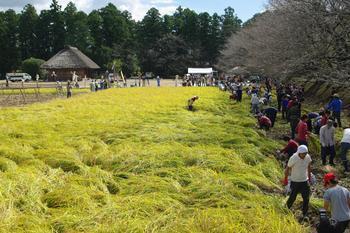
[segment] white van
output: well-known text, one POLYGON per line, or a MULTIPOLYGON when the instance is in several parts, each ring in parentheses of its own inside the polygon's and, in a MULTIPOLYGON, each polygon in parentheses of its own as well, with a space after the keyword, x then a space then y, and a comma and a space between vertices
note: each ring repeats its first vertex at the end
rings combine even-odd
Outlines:
POLYGON ((10 81, 14 82, 23 81, 28 82, 26 81, 31 81, 32 79, 32 78, 29 74, 25 73, 7 73, 6 75, 6 79, 8 79, 10 81))

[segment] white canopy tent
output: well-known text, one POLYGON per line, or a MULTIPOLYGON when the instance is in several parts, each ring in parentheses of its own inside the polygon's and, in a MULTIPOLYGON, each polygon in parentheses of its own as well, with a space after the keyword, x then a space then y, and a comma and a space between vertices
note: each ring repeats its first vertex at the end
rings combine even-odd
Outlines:
POLYGON ((213 68, 188 68, 188 74, 213 74, 213 68))

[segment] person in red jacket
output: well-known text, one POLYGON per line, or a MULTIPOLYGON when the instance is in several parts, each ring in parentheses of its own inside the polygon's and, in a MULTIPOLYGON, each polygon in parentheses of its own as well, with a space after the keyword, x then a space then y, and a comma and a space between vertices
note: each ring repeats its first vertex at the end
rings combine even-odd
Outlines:
POLYGON ((261 114, 258 114, 257 119, 258 117, 258 122, 260 129, 264 129, 268 131, 271 128, 272 124, 271 120, 268 117, 261 114))
POLYGON ((325 110, 322 116, 321 121, 321 127, 327 124, 327 123, 329 119, 329 117, 331 113, 329 110, 325 110))
POLYGON ((293 105, 296 101, 297 103, 297 99, 294 95, 291 99, 292 100, 289 100, 287 107, 287 109, 290 109, 293 105))
POLYGON ((283 139, 285 141, 289 143, 283 148, 285 149, 280 150, 280 153, 285 154, 289 155, 288 156, 288 161, 290 157, 295 153, 296 153, 299 146, 299 145, 296 141, 292 139, 288 136, 284 136, 283 139))
POLYGON ((308 117, 307 115, 303 115, 296 128, 297 136, 296 140, 299 144, 300 145, 304 145, 308 146, 307 140, 308 140, 309 133, 307 123, 308 117))

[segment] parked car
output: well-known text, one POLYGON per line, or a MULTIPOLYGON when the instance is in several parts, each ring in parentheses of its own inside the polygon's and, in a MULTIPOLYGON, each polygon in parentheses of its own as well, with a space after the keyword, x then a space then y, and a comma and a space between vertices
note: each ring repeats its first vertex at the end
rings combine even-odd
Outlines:
POLYGON ((7 79, 12 82, 16 82, 23 81, 27 82, 32 80, 32 79, 31 75, 30 75, 26 73, 7 73, 6 75, 6 79, 7 79))

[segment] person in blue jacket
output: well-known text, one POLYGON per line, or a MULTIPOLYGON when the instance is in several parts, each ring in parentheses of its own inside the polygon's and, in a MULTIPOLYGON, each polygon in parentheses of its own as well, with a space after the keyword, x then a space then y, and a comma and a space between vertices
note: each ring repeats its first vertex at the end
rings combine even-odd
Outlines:
POLYGON ((282 108, 282 119, 287 119, 287 123, 288 121, 287 116, 288 104, 290 99, 290 95, 284 95, 281 102, 282 108))
POLYGON ((332 111, 332 116, 336 119, 338 127, 342 127, 341 119, 342 101, 339 96, 338 94, 334 94, 332 98, 332 99, 328 105, 327 109, 331 111, 332 111))

